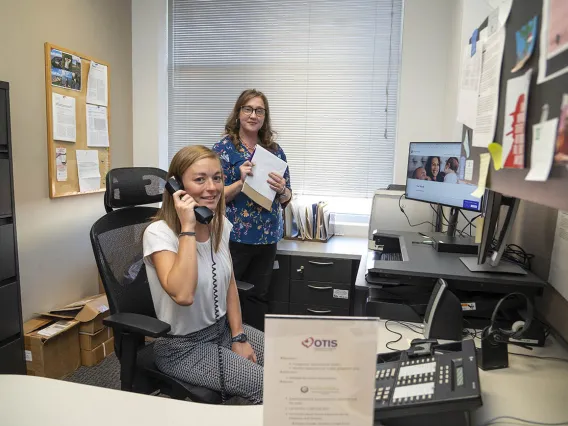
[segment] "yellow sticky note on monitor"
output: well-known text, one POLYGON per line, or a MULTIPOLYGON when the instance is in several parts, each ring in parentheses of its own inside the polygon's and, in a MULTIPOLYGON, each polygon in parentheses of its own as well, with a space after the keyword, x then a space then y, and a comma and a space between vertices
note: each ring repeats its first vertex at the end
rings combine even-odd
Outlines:
POLYGON ((489 143, 488 148, 489 152, 491 155, 493 162, 494 168, 496 171, 501 169, 502 167, 502 150, 503 152, 502 145, 494 142, 490 144, 489 143))
POLYGON ((483 230, 484 218, 480 216, 475 220, 475 227, 476 225, 475 232, 475 241, 476 245, 481 243, 483 230))
POLYGON ((475 197, 479 198, 483 196, 485 191, 489 169, 489 166, 491 161, 491 157, 489 153, 481 153, 479 160, 479 174, 478 179, 477 188, 471 195, 475 197))

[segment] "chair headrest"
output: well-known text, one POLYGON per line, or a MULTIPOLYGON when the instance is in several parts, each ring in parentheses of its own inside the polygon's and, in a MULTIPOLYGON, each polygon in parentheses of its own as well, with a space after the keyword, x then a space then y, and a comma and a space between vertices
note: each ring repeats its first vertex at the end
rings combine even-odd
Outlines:
POLYGON ((162 201, 162 196, 165 187, 167 172, 159 168, 147 167, 127 167, 123 168, 116 168, 109 171, 106 176, 106 189, 104 201, 106 211, 109 212, 116 208, 130 207, 139 205, 155 203, 162 201))

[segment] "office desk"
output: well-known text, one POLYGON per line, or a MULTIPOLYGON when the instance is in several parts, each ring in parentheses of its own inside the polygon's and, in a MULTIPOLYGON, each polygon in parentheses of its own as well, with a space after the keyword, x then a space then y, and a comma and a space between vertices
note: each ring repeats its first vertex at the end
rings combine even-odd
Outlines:
POLYGON ((541 292, 545 284, 540 278, 530 272, 525 275, 518 275, 472 272, 461 262, 460 257, 477 257, 472 255, 449 253, 439 253, 431 245, 417 244, 412 242, 420 242, 425 239, 416 232, 386 231, 385 232, 399 235, 401 250, 406 252, 408 261, 382 261, 375 258, 375 251, 369 250, 366 260, 368 269, 372 268, 386 274, 415 276, 419 275, 424 277, 441 278, 465 284, 472 283, 481 286, 487 284, 488 291, 494 288, 504 292, 517 291, 522 288, 530 292, 541 292))
MULTIPOLYGON (((25 425, 64 426, 98 426, 102 424, 109 426, 135 425, 140 426, 172 425, 229 426, 262 426, 262 406, 221 406, 200 404, 95 387, 50 379, 27 376, 0 375, 0 425, 5 426, 25 425)), ((483 425, 485 421, 498 416, 509 415, 542 422, 553 422, 568 421, 568 410, 566 406, 566 395, 568 391, 568 363, 511 356, 509 368, 490 372, 480 372, 483 407, 474 413, 475 425, 483 425)), ((398 324, 390 322, 388 327, 403 334, 403 339, 392 346, 398 349, 407 349, 410 339, 420 336, 398 324)), ((387 352, 386 343, 398 337, 385 329, 385 322, 381 321, 377 353, 387 352)), ((548 347, 535 350, 535 355, 568 357, 568 353, 557 345, 552 344, 548 347)), ((524 350, 515 348, 519 352, 524 350)))
MULTIPOLYGON (((478 292, 482 294, 495 293, 494 298, 498 299, 506 294, 517 291, 521 291, 530 297, 541 295, 546 283, 532 273, 525 275, 517 275, 470 272, 459 258, 468 255, 448 253, 438 253, 431 245, 417 244, 412 242, 424 240, 419 234, 411 232, 385 231, 400 236, 401 250, 408 261, 389 261, 377 260, 378 252, 371 250, 367 250, 360 263, 355 280, 355 298, 353 311, 355 315, 364 315, 365 304, 368 292, 374 285, 367 282, 365 276, 369 270, 373 270, 377 288, 381 288, 381 282, 386 282, 390 279, 405 284, 416 285, 417 290, 427 285, 433 286, 437 278, 443 278, 447 280, 451 289, 466 292, 478 292), (420 281, 429 281, 429 284, 415 283, 416 279, 420 281)), ((492 311, 494 304, 486 305, 487 318, 492 311)), ((388 290, 389 284, 383 287, 388 290)))

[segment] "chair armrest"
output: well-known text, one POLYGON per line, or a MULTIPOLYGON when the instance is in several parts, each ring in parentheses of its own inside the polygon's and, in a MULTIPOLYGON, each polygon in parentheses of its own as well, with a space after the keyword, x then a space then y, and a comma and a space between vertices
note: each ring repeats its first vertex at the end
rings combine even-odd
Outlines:
POLYGON ((143 315, 132 313, 118 313, 108 317, 103 320, 104 324, 113 328, 113 330, 116 334, 123 333, 133 333, 157 338, 162 336, 171 330, 171 326, 168 324, 155 318, 143 315))
POLYGON ((236 283, 237 289, 241 292, 245 292, 249 291, 254 288, 254 285, 246 282, 240 281, 237 280, 236 283))

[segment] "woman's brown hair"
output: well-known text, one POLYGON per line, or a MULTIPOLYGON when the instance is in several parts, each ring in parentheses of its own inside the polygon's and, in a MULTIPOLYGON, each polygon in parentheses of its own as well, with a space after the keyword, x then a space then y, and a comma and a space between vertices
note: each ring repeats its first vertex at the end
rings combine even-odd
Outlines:
MULTIPOLYGON (((214 159, 219 162, 219 167, 222 172, 220 160, 216 153, 210 149, 204 146, 199 145, 197 146, 188 146, 183 148, 175 154, 171 162, 167 175, 167 179, 173 176, 182 184, 182 177, 186 170, 196 162, 202 159, 214 159)), ((164 191, 162 205, 159 211, 153 219, 155 221, 164 220, 170 228, 178 235, 181 231, 181 224, 176 212, 173 198, 168 191, 164 191)), ((221 188, 221 196, 214 213, 214 217, 211 223, 212 235, 212 240, 215 252, 219 251, 223 230, 225 210, 225 201, 224 190, 221 188)))
POLYGON ((268 100, 263 93, 254 89, 248 89, 243 91, 237 100, 232 111, 227 120, 225 126, 225 135, 229 136, 234 146, 238 148, 240 144, 239 136, 240 122, 239 118, 241 107, 245 105, 249 100, 259 96, 263 101, 266 112, 263 125, 259 131, 258 136, 260 141, 260 145, 274 153, 279 147, 275 141, 276 132, 272 130, 271 126, 270 111, 268 100))

